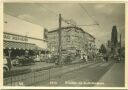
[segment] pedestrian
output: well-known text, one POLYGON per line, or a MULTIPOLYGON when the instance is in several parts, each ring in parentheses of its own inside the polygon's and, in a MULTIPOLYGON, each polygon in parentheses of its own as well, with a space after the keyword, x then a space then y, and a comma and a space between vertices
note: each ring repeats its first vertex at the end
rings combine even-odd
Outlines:
POLYGON ((103 57, 104 61, 106 61, 106 54, 104 54, 103 57))
POLYGON ((80 58, 82 61, 83 59, 83 55, 81 53, 80 58))
POLYGON ((106 55, 106 60, 108 63, 108 57, 109 57, 107 53, 106 55))
POLYGON ((87 55, 83 54, 83 59, 86 63, 86 56, 87 55))
POLYGON ((86 54, 85 56, 85 60, 87 63, 88 59, 88 56, 86 54))
POLYGON ((105 55, 101 54, 101 60, 103 60, 104 62, 105 58, 104 60, 104 56, 105 55))
POLYGON ((104 54, 104 59, 107 63, 108 60, 108 58, 107 54, 104 54))

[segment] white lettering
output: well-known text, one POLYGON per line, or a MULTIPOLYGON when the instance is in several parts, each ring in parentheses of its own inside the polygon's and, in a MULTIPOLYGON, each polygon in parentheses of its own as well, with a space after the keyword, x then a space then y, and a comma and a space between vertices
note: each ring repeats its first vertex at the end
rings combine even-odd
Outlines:
POLYGON ((8 34, 4 34, 3 36, 4 40, 19 41, 23 41, 21 42, 25 41, 28 41, 28 38, 24 36, 12 35, 8 34))

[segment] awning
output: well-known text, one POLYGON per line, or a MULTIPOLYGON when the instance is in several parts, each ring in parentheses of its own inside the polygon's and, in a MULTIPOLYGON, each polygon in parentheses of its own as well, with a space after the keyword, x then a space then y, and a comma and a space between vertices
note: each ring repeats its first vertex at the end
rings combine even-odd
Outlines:
POLYGON ((50 51, 46 48, 42 48, 36 45, 36 46, 35 50, 46 51, 50 51))
POLYGON ((43 48, 36 46, 36 48, 34 49, 39 50, 43 50, 43 48))
POLYGON ((18 42, 8 41, 4 41, 3 47, 5 48, 14 49, 22 49, 26 50, 24 49, 31 50, 35 50, 36 49, 36 45, 34 44, 26 43, 18 42))

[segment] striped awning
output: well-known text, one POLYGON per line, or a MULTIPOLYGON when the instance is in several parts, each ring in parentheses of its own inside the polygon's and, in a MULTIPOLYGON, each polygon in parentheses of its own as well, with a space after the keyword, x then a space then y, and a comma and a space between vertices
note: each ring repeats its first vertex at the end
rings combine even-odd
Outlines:
POLYGON ((37 46, 36 45, 36 50, 45 51, 50 51, 48 49, 37 46))
POLYGON ((30 50, 35 50, 36 49, 36 45, 34 44, 27 43, 17 42, 8 41, 4 41, 3 47, 5 48, 14 49, 22 49, 27 50, 25 49, 30 50))

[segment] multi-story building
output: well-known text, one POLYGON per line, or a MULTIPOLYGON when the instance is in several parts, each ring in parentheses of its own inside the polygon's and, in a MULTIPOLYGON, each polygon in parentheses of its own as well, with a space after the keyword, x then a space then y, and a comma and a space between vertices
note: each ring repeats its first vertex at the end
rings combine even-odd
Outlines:
MULTIPOLYGON (((62 27, 61 30, 61 45, 62 51, 61 49, 62 53, 69 51, 67 52, 77 53, 75 54, 80 53, 78 54, 82 53, 89 54, 93 52, 95 47, 95 38, 91 35, 83 30, 82 28, 77 27, 73 27, 69 26, 71 27, 62 27)), ((48 47, 53 54, 57 54, 58 50, 59 40, 58 34, 59 35, 58 33, 59 29, 54 30, 50 31, 48 33, 48 47)))
POLYGON ((27 50, 30 54, 36 51, 39 52, 46 53, 47 49, 47 43, 45 39, 43 38, 44 28, 38 25, 28 22, 24 20, 22 20, 14 16, 8 15, 9 14, 4 14, 4 24, 3 41, 3 47, 4 55, 8 57, 9 55, 10 59, 12 57, 20 56, 24 55, 27 50))

